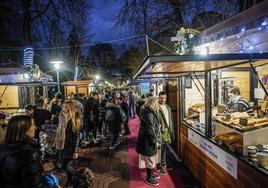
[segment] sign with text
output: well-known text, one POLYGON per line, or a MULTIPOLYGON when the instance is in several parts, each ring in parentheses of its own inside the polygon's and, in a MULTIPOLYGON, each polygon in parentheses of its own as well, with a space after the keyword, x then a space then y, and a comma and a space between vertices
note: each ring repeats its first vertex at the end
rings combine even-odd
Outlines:
POLYGON ((190 129, 188 129, 188 140, 198 148, 204 153, 211 159, 220 166, 227 172, 236 179, 237 179, 237 159, 214 144, 204 138, 190 129))

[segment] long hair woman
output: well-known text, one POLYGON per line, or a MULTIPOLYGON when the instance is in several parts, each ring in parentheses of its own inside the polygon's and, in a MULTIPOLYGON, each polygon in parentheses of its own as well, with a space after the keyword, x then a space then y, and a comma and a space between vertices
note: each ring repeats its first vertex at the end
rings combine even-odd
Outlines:
POLYGON ((38 153, 39 145, 34 139, 36 128, 34 122, 30 116, 24 115, 18 115, 13 117, 9 120, 6 132, 5 140, 5 144, 0 147, 0 180, 1 188, 11 187, 14 188, 20 187, 35 188, 43 187, 43 181, 42 177, 43 169, 40 158, 39 151, 38 153))
POLYGON ((160 144, 160 126, 157 114, 159 109, 159 104, 157 98, 153 97, 150 97, 146 99, 145 103, 141 109, 140 112, 140 125, 136 149, 137 153, 139 153, 139 168, 146 168, 147 175, 145 183, 150 185, 153 186, 157 186, 160 184, 155 180, 160 178, 160 176, 155 174, 153 174, 153 170, 159 162, 160 160, 159 152, 160 144))
POLYGON ((59 150, 59 166, 68 173, 69 177, 73 177, 76 173, 75 169, 72 167, 74 159, 77 159, 78 155, 79 135, 80 125, 80 121, 79 114, 76 112, 74 103, 71 101, 65 101, 63 104, 62 109, 59 115, 59 122, 54 142, 54 146, 59 150))

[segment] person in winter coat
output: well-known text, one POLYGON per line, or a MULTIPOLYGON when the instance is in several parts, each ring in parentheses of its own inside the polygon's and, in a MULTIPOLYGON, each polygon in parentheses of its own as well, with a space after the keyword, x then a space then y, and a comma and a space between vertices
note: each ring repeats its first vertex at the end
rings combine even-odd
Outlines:
POLYGON ((38 149, 39 149, 39 145, 34 139, 36 127, 31 117, 26 115, 18 115, 11 118, 8 123, 5 140, 5 144, 0 147, 0 188, 39 188, 44 187, 43 178, 42 176, 43 170, 38 149))
POLYGON ((105 122, 106 122, 109 129, 113 136, 112 137, 112 141, 109 148, 111 150, 115 149, 120 143, 118 140, 122 124, 126 121, 126 116, 122 109, 120 107, 119 102, 117 98, 112 98, 109 103, 107 103, 106 107, 105 122))
POLYGON ((55 98, 50 102, 49 111, 50 111, 52 115, 52 120, 55 122, 53 123, 58 123, 58 118, 61 111, 62 104, 63 100, 63 97, 61 93, 57 93, 55 96, 55 98))
POLYGON ((129 127, 129 123, 128 125, 129 119, 128 115, 129 111, 129 107, 126 101, 125 100, 124 94, 123 96, 122 94, 119 98, 119 103, 121 107, 121 108, 124 112, 125 113, 127 118, 126 119, 125 123, 124 124, 124 129, 125 133, 124 131, 124 136, 127 136, 131 134, 129 127))
POLYGON ((63 169, 67 172, 69 176, 73 176, 77 173, 76 172, 72 165, 74 160, 78 158, 79 133, 80 129, 80 121, 79 114, 76 112, 74 103, 71 101, 66 101, 63 103, 62 110, 59 116, 59 122, 54 142, 53 144, 56 149, 59 150, 59 158, 58 163, 59 161, 59 167, 63 169))
POLYGON ((161 160, 159 155, 160 151, 159 150, 161 141, 160 134, 160 126, 157 114, 159 109, 159 104, 157 98, 153 97, 150 97, 146 99, 145 103, 140 112, 140 127, 137 141, 136 150, 139 155, 139 167, 142 168, 146 167, 147 177, 145 183, 153 186, 157 186, 160 184, 155 180, 160 178, 160 176, 153 174, 153 170, 159 162, 161 160))
POLYGON ((167 104, 166 103, 167 97, 166 92, 162 91, 159 94, 159 102, 160 106, 159 113, 158 115, 161 128, 161 135, 162 139, 161 150, 161 164, 160 162, 157 166, 157 168, 161 175, 166 175, 166 173, 164 169, 168 170, 172 170, 172 167, 167 165, 167 159, 166 161, 167 151, 168 145, 175 141, 175 135, 173 121, 173 117, 171 109, 169 105, 167 104))

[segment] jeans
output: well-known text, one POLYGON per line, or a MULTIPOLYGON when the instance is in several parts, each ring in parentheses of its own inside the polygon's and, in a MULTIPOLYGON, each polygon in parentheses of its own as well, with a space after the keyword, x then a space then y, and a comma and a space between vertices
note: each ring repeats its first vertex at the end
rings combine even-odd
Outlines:
POLYGON ((168 144, 162 144, 161 147, 161 163, 162 165, 166 165, 167 161, 166 162, 167 148, 168 144))
POLYGON ((118 140, 119 135, 119 131, 118 133, 117 131, 113 133, 112 137, 112 141, 111 146, 114 146, 118 140))
POLYGON ((84 118, 83 133, 83 139, 86 140, 88 139, 89 135, 89 122, 88 118, 84 118))

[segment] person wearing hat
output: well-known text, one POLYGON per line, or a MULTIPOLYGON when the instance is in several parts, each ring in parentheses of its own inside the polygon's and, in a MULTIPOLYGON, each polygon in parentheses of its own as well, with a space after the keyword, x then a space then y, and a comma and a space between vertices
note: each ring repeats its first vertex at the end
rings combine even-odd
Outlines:
POLYGON ((5 137, 5 133, 7 125, 6 120, 6 115, 4 113, 0 113, 0 145, 4 144, 5 137))

